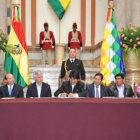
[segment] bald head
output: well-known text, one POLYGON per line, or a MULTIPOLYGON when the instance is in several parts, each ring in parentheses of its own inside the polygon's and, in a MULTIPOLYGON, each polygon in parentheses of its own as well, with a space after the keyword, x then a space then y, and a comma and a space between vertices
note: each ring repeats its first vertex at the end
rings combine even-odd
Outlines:
POLYGON ((9 85, 13 85, 15 81, 13 75, 9 73, 7 75, 6 73, 7 83, 9 85))

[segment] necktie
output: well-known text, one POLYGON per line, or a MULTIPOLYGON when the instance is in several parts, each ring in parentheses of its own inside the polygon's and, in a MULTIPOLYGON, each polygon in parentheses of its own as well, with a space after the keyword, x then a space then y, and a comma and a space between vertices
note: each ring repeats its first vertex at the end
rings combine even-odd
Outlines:
POLYGON ((74 89, 74 87, 75 85, 72 85, 72 93, 74 89))
POLYGON ((96 86, 96 98, 99 98, 99 95, 98 86, 96 86))
POLYGON ((9 95, 11 98, 12 90, 12 86, 10 86, 9 91, 9 95))
POLYGON ((72 58, 71 62, 73 63, 74 61, 72 58))

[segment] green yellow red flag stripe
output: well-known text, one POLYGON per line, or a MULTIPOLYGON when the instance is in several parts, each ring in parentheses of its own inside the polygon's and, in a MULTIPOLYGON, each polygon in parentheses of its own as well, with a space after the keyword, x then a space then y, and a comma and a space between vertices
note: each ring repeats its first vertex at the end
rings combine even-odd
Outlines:
POLYGON ((70 3, 72 1, 70 0, 48 0, 48 2, 57 16, 59 19, 60 20, 61 20, 70 3))
POLYGON ((11 29, 8 42, 8 45, 12 46, 13 48, 11 53, 6 53, 5 59, 5 63, 4 68, 6 73, 10 73, 14 75, 15 81, 16 84, 20 84, 23 87, 25 87, 30 84, 29 72, 28 55, 28 51, 24 35, 22 28, 21 23, 19 19, 19 14, 18 8, 19 10, 19 5, 14 5, 13 18, 11 29))

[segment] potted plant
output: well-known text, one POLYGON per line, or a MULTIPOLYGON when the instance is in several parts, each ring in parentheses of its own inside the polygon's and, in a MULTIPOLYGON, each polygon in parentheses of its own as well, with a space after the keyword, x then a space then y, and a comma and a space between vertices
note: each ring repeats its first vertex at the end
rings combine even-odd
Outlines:
POLYGON ((120 37, 120 42, 122 50, 123 57, 125 68, 126 78, 126 83, 130 84, 133 88, 134 87, 139 84, 140 84, 140 26, 135 26, 134 24, 130 23, 130 24, 125 27, 127 28, 121 28, 120 33, 119 31, 120 37))
POLYGON ((127 56, 130 52, 134 52, 136 55, 137 56, 139 55, 140 45, 140 26, 135 26, 135 25, 131 23, 125 28, 121 28, 121 31, 119 32, 120 34, 120 43, 122 47, 122 52, 123 54, 127 54, 127 56))
POLYGON ((8 40, 7 36, 1 28, 0 29, 0 50, 2 50, 4 52, 11 52, 12 51, 12 47, 8 45, 7 44, 8 40))
MULTIPOLYGON (((8 37, 7 36, 1 28, 0 29, 0 50, 1 50, 6 53, 8 53, 12 52, 13 47, 9 45, 7 45, 8 41, 8 37)), ((0 70, 1 72, 1 67, 0 70)))

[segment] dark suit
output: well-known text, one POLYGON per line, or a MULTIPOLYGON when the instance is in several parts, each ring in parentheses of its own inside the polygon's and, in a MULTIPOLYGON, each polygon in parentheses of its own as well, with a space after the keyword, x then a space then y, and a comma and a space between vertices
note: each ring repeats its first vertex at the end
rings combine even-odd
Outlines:
POLYGON ((79 81, 78 82, 74 87, 73 91, 72 92, 72 87, 70 83, 70 81, 65 81, 67 82, 63 82, 61 86, 54 94, 55 98, 56 97, 60 94, 63 93, 67 93, 67 94, 72 93, 76 93, 80 96, 78 97, 86 97, 86 92, 84 88, 84 83, 83 83, 79 81))
MULTIPOLYGON (((20 85, 14 84, 13 87, 11 95, 11 97, 21 98, 24 97, 23 94, 23 89, 20 85)), ((6 97, 10 97, 9 96, 8 86, 6 85, 1 87, 0 88, 0 98, 6 97)))
MULTIPOLYGON (((89 84, 91 85, 87 85, 86 90, 86 96, 89 97, 93 97, 94 99, 95 95, 95 91, 94 84, 89 84)), ((100 85, 100 96, 102 97, 106 97, 107 95, 107 90, 108 88, 102 85, 100 85)))
POLYGON ((81 78, 81 80, 85 80, 86 79, 84 66, 83 65, 82 61, 78 59, 74 59, 76 60, 72 63, 70 60, 71 59, 68 59, 62 62, 61 71, 60 78, 64 78, 65 74, 66 74, 65 65, 66 63, 66 67, 67 71, 73 70, 73 69, 77 70, 80 74, 81 78))
MULTIPOLYGON (((108 95, 112 97, 118 97, 119 95, 119 94, 116 84, 115 84, 109 88, 108 91, 108 95)), ((124 97, 130 97, 134 96, 133 90, 132 90, 131 86, 130 86, 126 84, 124 84, 124 97)))
MULTIPOLYGON (((34 82, 34 83, 28 86, 27 93, 26 97, 38 97, 38 93, 36 85, 36 82, 34 82)), ((51 97, 52 96, 50 86, 47 84, 43 82, 42 85, 41 93, 40 97, 51 97)))

